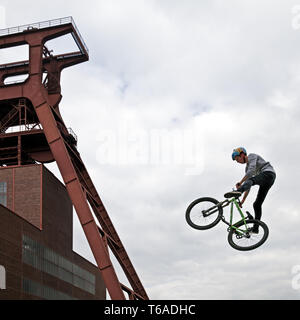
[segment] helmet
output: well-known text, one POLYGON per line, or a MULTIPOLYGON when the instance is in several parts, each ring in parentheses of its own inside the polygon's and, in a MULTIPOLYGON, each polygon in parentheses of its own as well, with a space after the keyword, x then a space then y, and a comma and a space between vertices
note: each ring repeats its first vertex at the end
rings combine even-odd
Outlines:
POLYGON ((243 154, 247 155, 246 149, 242 147, 240 147, 235 149, 234 148, 232 155, 232 160, 235 160, 235 157, 240 155, 241 153, 245 153, 243 154))

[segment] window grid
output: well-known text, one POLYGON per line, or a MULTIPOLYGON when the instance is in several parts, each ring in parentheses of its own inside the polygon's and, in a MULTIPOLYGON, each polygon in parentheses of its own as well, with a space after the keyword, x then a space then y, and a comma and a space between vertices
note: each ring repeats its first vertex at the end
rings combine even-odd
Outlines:
POLYGON ((0 204, 1 204, 5 206, 7 206, 7 182, 0 182, 0 204))
POLYGON ((74 264, 70 261, 63 257, 58 254, 51 249, 44 246, 25 235, 23 235, 22 252, 23 262, 30 265, 35 268, 49 274, 73 285, 92 294, 95 294, 95 275, 74 264))
POLYGON ((58 291, 50 287, 46 286, 44 286, 41 284, 26 278, 23 278, 23 293, 24 291, 27 295, 28 294, 40 297, 47 300, 79 300, 77 299, 72 297, 60 291, 58 291))

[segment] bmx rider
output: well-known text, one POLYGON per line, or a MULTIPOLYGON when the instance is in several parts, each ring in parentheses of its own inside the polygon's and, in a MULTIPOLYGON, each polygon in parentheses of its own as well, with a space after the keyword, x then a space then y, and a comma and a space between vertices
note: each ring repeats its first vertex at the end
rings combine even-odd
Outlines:
MULTIPOLYGON (((236 183, 236 190, 229 192, 224 195, 227 198, 234 197, 238 198, 244 193, 243 199, 241 201, 241 207, 246 199, 250 191, 250 188, 254 185, 259 185, 258 193, 255 201, 253 204, 255 215, 255 219, 260 220, 262 215, 262 205, 270 188, 272 187, 276 178, 276 173, 274 169, 271 164, 263 159, 260 155, 252 153, 251 152, 248 156, 245 148, 240 147, 233 150, 232 156, 232 160, 233 160, 241 164, 246 164, 245 175, 240 182, 236 183)), ((252 233, 258 233, 258 226, 254 226, 252 233)))

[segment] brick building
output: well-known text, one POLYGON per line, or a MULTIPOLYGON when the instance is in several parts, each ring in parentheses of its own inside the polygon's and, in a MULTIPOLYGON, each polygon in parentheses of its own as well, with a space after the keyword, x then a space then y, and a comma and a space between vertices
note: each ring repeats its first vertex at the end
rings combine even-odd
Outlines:
POLYGON ((75 299, 104 300, 106 296, 106 290, 98 268, 72 250, 73 230, 73 218, 72 205, 65 187, 49 170, 42 165, 30 165, 0 168, 0 253, 1 279, 5 279, 5 289, 0 290, 0 299, 75 299))

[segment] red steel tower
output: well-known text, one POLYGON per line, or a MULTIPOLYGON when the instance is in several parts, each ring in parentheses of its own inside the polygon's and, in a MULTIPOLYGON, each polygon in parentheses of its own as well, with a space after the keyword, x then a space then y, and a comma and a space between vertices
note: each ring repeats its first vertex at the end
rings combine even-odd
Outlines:
POLYGON ((24 166, 39 163, 47 163, 56 161, 70 198, 74 206, 87 239, 110 296, 114 300, 124 300, 126 292, 129 299, 147 300, 148 296, 130 260, 90 177, 77 149, 77 138, 73 132, 66 127, 59 110, 59 104, 62 99, 60 81, 60 76, 63 69, 88 60, 89 52, 72 18, 72 17, 59 19, 6 29, 0 31, 0 49, 14 47, 26 44, 29 46, 29 60, 0 65, 0 166, 24 166), (78 47, 78 51, 64 54, 55 55, 44 45, 48 41, 68 34, 71 34, 78 47), (132 288, 120 283, 109 255, 109 248, 116 258, 123 270, 132 288), (24 81, 11 83, 5 80, 18 75, 28 76, 24 81), (20 128, 8 133, 10 128, 20 128))

